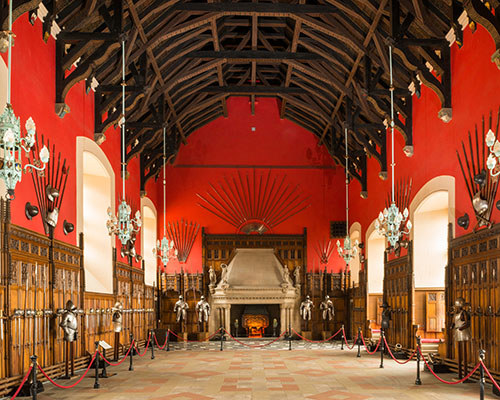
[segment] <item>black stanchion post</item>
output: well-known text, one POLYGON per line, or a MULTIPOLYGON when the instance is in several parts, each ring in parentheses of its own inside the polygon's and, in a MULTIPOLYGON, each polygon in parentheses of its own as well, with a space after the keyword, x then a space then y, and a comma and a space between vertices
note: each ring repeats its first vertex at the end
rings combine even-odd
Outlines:
POLYGON ((30 390, 32 398, 32 400, 36 400, 37 398, 37 391, 38 387, 37 378, 37 357, 38 356, 34 355, 30 357, 30 358, 32 362, 32 375, 31 379, 32 383, 31 382, 30 390))
POLYGON ((224 332, 224 329, 221 325, 220 332, 220 351, 223 351, 224 332))
POLYGON ((479 359, 481 363, 480 366, 480 400, 484 400, 485 386, 485 381, 484 368, 482 363, 484 362, 485 354, 485 350, 481 349, 480 351, 479 349, 479 359))
POLYGON ((154 331, 152 330, 150 331, 151 349, 151 359, 155 359, 154 350, 154 340, 155 336, 154 335, 154 331))
POLYGON ((100 377, 103 378, 108 378, 107 371, 107 364, 105 360, 104 359, 106 356, 106 351, 103 347, 103 365, 102 372, 100 377))
POLYGON ((358 331, 357 340, 358 350, 357 357, 361 357, 360 351, 361 345, 361 327, 358 327, 358 331))
POLYGON ((129 371, 133 371, 133 349, 133 335, 134 334, 130 333, 130 344, 131 348, 129 352, 129 361, 130 359, 129 367, 129 371))
POLYGON ((166 350, 167 352, 170 351, 170 331, 168 328, 166 335, 167 335, 166 337, 167 343, 166 350))
POLYGON ((98 389, 100 388, 99 377, 99 354, 98 350, 99 346, 99 341, 96 341, 95 344, 95 351, 96 356, 94 362, 95 372, 95 376, 94 389, 98 389))
POLYGON ((384 340, 384 331, 385 330, 381 329, 380 334, 380 355, 381 355, 380 360, 380 364, 379 368, 384 368, 383 361, 384 363, 384 349, 385 345, 384 340))
POLYGON ((341 350, 344 350, 344 326, 342 323, 342 327, 341 342, 341 350))
POLYGON ((289 323, 288 332, 288 337, 289 347, 289 351, 293 350, 292 349, 292 335, 291 326, 289 323))
POLYGON ((421 340, 420 336, 417 336, 417 348, 416 353, 417 361, 416 359, 417 368, 417 372, 416 376, 415 385, 420 385, 422 384, 420 374, 420 354, 421 344, 421 340))

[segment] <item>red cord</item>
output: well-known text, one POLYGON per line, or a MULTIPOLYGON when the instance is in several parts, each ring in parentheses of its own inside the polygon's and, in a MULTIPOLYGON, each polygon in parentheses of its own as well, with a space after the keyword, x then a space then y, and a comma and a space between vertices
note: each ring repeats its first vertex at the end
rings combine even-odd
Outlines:
POLYGON ((151 339, 151 334, 149 334, 148 341, 146 344, 146 346, 144 351, 141 355, 138 348, 134 342, 134 346, 138 355, 141 357, 143 357, 146 353, 148 349, 151 339))
POLYGON ((367 353, 370 355, 372 355, 376 353, 378 349, 381 342, 382 337, 380 336, 376 347, 374 351, 371 352, 369 351, 367 346, 366 345, 362 331, 361 332, 361 339, 363 344, 365 348, 367 353))
POLYGON ((497 389, 499 391, 500 391, 500 387, 494 379, 489 371, 482 360, 479 362, 481 363, 483 367, 493 384, 497 389))
POLYGON ((384 342, 388 351, 390 355, 394 361, 401 365, 405 364, 412 360, 413 358, 420 349, 417 345, 417 347, 411 355, 410 358, 402 362, 398 361, 394 356, 386 340, 385 335, 384 338, 384 342))
POLYGON ((296 330, 292 328, 292 330, 297 336, 306 341, 312 343, 324 343, 329 341, 338 335, 342 330, 342 328, 341 328, 334 334, 328 338, 323 340, 316 340, 318 341, 308 339, 299 334, 296 330))
POLYGON ((471 377, 474 373, 479 367, 481 363, 481 362, 477 364, 471 372, 461 380, 450 382, 452 381, 447 381, 441 378, 437 375, 434 372, 431 367, 427 362, 426 358, 423 355, 421 351, 420 347, 418 347, 418 350, 424 362, 429 370, 440 382, 451 385, 462 383, 471 377))
POLYGON ((170 331, 167 331, 167 333, 165 341, 163 346, 160 346, 158 343, 156 336, 156 334, 154 334, 154 339, 157 346, 160 350, 163 350, 166 346, 168 341, 168 337, 170 333, 170 331))
POLYGON ((125 361, 131 350, 133 345, 134 345, 135 340, 132 340, 132 342, 128 350, 122 359, 122 360, 117 363, 113 363, 107 360, 104 356, 99 350, 99 353, 100 355, 105 362, 111 366, 118 366, 122 364, 125 361))
POLYGON ((96 358, 97 352, 95 352, 90 363, 89 364, 85 372, 76 382, 71 385, 67 386, 60 385, 50 378, 41 367, 42 366, 38 365, 37 366, 40 371, 49 381, 50 382, 57 387, 64 389, 67 389, 72 388, 79 384, 83 379, 89 371, 92 365, 96 358))
POLYGON ((31 365, 27 373, 23 379, 20 385, 14 394, 11 398, 11 400, 14 400, 18 395, 22 388, 29 376, 33 368, 33 366, 31 365))
POLYGON ((352 350, 355 346, 355 341, 352 346, 349 346, 348 342, 347 341, 344 327, 340 328, 343 330, 343 338, 347 348, 350 350, 352 350))
POLYGON ((243 342, 239 340, 234 337, 228 332, 224 329, 224 330, 229 337, 230 337, 238 343, 251 348, 255 348, 264 347, 276 342, 277 341, 281 339, 287 332, 288 331, 284 331, 280 336, 273 340, 264 344, 256 345, 251 345, 243 342))

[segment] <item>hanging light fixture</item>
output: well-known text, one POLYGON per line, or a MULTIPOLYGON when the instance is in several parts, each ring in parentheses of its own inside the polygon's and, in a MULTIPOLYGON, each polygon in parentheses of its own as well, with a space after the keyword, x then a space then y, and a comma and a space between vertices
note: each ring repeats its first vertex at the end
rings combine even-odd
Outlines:
POLYGON ((21 181, 23 172, 30 172, 34 169, 38 171, 43 171, 50 155, 45 144, 39 152, 39 159, 22 167, 22 152, 25 151, 27 156, 36 141, 36 127, 33 119, 29 117, 25 125, 26 135, 21 137, 20 119, 15 114, 11 104, 12 39, 13 34, 12 29, 12 6, 13 0, 9 1, 9 29, 7 33, 8 37, 8 69, 7 98, 6 105, 0 117, 0 178, 4 180, 7 191, 7 198, 11 200, 15 199, 15 188, 17 183, 21 181))
POLYGON ((163 128, 163 211, 164 233, 162 240, 157 240, 156 246, 153 250, 153 254, 155 254, 161 261, 165 268, 171 258, 177 257, 177 249, 174 249, 174 240, 169 241, 166 234, 167 230, 166 219, 166 128, 163 128))
POLYGON ((109 218, 106 225, 108 230, 109 235, 116 235, 122 244, 125 247, 135 233, 139 232, 142 225, 140 212, 138 209, 134 218, 130 218, 131 208, 125 199, 125 180, 126 168, 125 145, 125 89, 126 85, 125 70, 125 42, 123 39, 122 44, 122 109, 121 132, 122 136, 121 140, 122 160, 122 199, 118 207, 118 213, 116 217, 113 213, 111 207, 108 207, 107 213, 109 218))
POLYGON ((490 152, 490 153, 487 159, 487 166, 490 171, 491 176, 494 177, 498 176, 500 173, 499 161, 500 155, 500 142, 496 139, 496 135, 491 128, 487 132, 485 140, 490 152))
POLYGON ((395 202, 394 173, 395 168, 394 153, 394 95, 393 76, 392 53, 392 46, 389 46, 390 78, 390 84, 391 114, 391 119, 390 123, 391 127, 391 160, 392 158, 391 169, 392 173, 391 180, 392 187, 391 192, 391 204, 389 208, 384 208, 383 212, 380 213, 375 223, 375 227, 379 234, 385 236, 392 247, 395 248, 397 244, 403 235, 408 235, 412 227, 411 221, 408 219, 409 213, 406 207, 402 214, 395 202))
POLYGON ((353 244, 349 236, 349 204, 348 187, 349 183, 348 160, 348 146, 347 133, 348 135, 347 123, 345 126, 345 172, 346 176, 345 180, 346 186, 346 235, 344 239, 344 246, 342 247, 339 240, 337 240, 337 247, 338 253, 344 260, 346 264, 346 271, 349 264, 352 259, 356 256, 358 249, 359 243, 357 239, 353 244))

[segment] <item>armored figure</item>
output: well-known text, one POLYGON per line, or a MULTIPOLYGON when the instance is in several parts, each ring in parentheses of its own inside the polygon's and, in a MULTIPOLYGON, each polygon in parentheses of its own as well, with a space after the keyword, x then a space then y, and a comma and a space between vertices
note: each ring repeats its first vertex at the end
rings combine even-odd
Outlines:
POLYGON ((327 321, 331 321, 335 313, 334 310, 334 306, 328 295, 326 295, 324 300, 320 305, 320 310, 322 310, 322 317, 324 321, 329 320, 327 321))
POLYGON ((311 320, 312 314, 312 310, 314 306, 313 302, 310 300, 310 296, 308 295, 307 295, 305 300, 301 303, 300 308, 300 313, 304 321, 308 321, 311 320))
POLYGON ((234 336, 236 337, 238 336, 239 328, 239 320, 237 319, 235 319, 234 324, 234 331, 235 329, 234 334, 235 332, 234 336))
POLYGON ((389 325, 392 318, 391 315, 392 312, 387 302, 383 302, 382 306, 381 307, 383 308, 382 315, 381 329, 385 330, 383 331, 385 332, 389 329, 389 325))
POLYGON ((277 335, 278 322, 276 318, 274 318, 273 321, 273 336, 276 337, 277 335))
POLYGON ((64 333, 64 340, 68 342, 74 342, 77 338, 78 329, 76 313, 77 313, 77 308, 70 299, 68 300, 62 314, 62 318, 59 326, 63 329, 64 333))
POLYGON ((454 332, 454 338, 457 343, 458 349, 458 375, 459 379, 468 374, 467 357, 467 341, 471 340, 470 317, 470 313, 465 307, 465 299, 462 297, 458 297, 455 301, 453 309, 453 317, 451 327, 454 332))
POLYGON ((123 317, 122 315, 123 309, 121 302, 116 302, 113 308, 112 309, 113 314, 112 315, 112 323, 113 321, 114 332, 118 333, 122 331, 122 327, 123 317))
POLYGON ((465 308, 465 301, 461 296, 455 300, 454 307, 454 312, 452 324, 451 328, 453 329, 454 333, 454 340, 457 342, 462 342, 471 340, 470 320, 470 316, 469 312, 465 308))
POLYGON ((216 286, 216 279, 217 279, 215 271, 214 272, 213 266, 210 266, 209 271, 209 279, 210 285, 216 286))
POLYGON ((174 309, 174 313, 177 313, 176 322, 181 322, 181 321, 185 323, 187 318, 187 311, 189 308, 188 303, 183 300, 183 296, 181 294, 178 301, 175 304, 174 309))
POLYGON ((209 303, 206 301, 204 296, 201 296, 200 300, 196 305, 196 311, 198 315, 198 322, 201 324, 205 323, 203 322, 208 322, 208 318, 210 315, 210 311, 211 309, 209 303))

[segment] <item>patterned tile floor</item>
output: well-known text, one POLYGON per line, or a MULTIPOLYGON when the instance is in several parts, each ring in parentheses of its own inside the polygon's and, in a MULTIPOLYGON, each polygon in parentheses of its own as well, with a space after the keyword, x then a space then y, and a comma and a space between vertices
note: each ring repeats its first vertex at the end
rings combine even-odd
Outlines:
MULTIPOLYGON (((199 344, 172 344, 171 352, 155 351, 156 359, 150 360, 150 351, 142 358, 134 357, 134 372, 128 372, 128 362, 109 370, 118 374, 108 379, 101 379, 101 389, 93 389, 94 379, 86 378, 76 388, 64 390, 45 385, 45 392, 38 396, 39 400, 63 399, 166 400, 254 399, 263 400, 270 399, 275 400, 310 399, 314 400, 415 399, 435 400, 452 399, 479 399, 479 388, 477 383, 453 385, 442 384, 427 372, 422 373, 422 386, 414 386, 416 364, 412 361, 402 367, 386 357, 384 370, 379 368, 379 354, 371 356, 363 351, 361 358, 356 358, 356 351, 341 350, 338 344, 313 344, 293 341, 293 351, 288 351, 288 342, 280 341, 271 346, 253 350, 234 342, 224 344, 224 351, 220 351, 218 342, 199 344)), ((491 388, 487 387, 486 399, 498 399, 491 394, 491 388)), ((452 374, 444 374, 443 378, 451 380, 452 374)), ((251 345, 264 342, 246 342, 251 345)))

